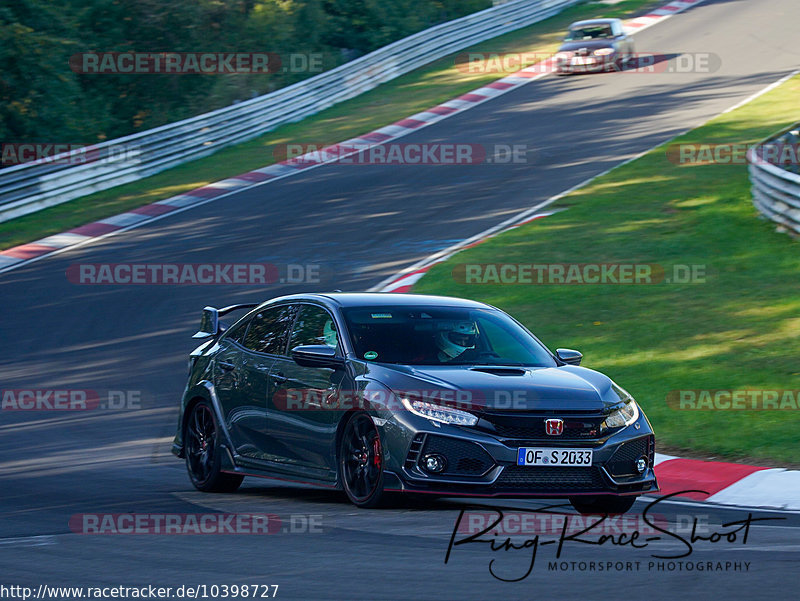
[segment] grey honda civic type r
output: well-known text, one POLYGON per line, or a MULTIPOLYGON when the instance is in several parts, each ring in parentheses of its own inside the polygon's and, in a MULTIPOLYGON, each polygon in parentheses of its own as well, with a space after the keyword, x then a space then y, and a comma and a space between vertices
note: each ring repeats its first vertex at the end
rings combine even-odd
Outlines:
POLYGON ((564 348, 551 353, 531 332, 501 310, 478 302, 454 298, 408 294, 362 293, 324 293, 284 296, 262 303, 203 309, 200 331, 194 336, 204 340, 191 354, 173 452, 185 460, 191 481, 200 491, 235 491, 245 476, 275 478, 343 490, 358 507, 377 507, 396 493, 484 497, 566 497, 581 513, 621 513, 630 509, 638 495, 659 490, 654 473, 655 434, 633 397, 604 374, 579 366, 581 353, 564 348), (225 314, 247 310, 246 314, 228 327, 220 320, 225 314))

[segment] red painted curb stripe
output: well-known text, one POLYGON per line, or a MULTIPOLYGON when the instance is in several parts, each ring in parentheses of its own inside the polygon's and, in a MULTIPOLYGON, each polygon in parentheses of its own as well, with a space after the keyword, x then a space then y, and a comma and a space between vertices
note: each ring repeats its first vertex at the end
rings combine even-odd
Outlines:
POLYGON ((457 109, 450 107, 439 105, 425 111, 426 112, 432 113, 440 115, 446 115, 455 112, 457 109))
MULTIPOLYGON (((461 250, 464 250, 471 249, 479 245, 484 243, 493 237, 494 236, 490 236, 474 242, 470 244, 464 246, 461 250)), ((506 233, 504 232, 497 232, 500 233, 506 233)))
POLYGON ((488 97, 479 94, 471 93, 467 93, 456 98, 456 100, 462 100, 470 102, 478 102, 486 99, 488 97))
POLYGON ((121 226, 114 225, 98 222, 93 222, 68 231, 68 233, 72 233, 92 237, 97 237, 116 230, 121 229, 121 226))
POLYGON ((391 138, 392 136, 382 133, 375 131, 366 134, 358 137, 361 139, 367 140, 373 142, 382 142, 391 138))
POLYGON ((276 177, 273 175, 256 171, 252 171, 250 172, 235 176, 234 175, 235 179, 239 179, 247 181, 259 182, 276 177))
POLYGON ((544 217, 548 216, 550 215, 535 215, 533 216, 528 218, 512 226, 512 228, 516 228, 527 224, 544 217))
POLYGON ((686 490, 694 489, 705 491, 709 494, 691 493, 682 496, 697 500, 703 500, 737 482, 748 475, 768 468, 738 464, 719 462, 713 462, 679 458, 665 461, 655 467, 656 476, 661 490, 660 494, 666 495, 686 490))
POLYGON ((484 87, 496 89, 507 89, 515 86, 510 83, 500 81, 496 81, 485 86, 484 87))
POLYGON ((133 213, 154 216, 160 215, 177 209, 178 207, 162 204, 155 203, 132 209, 128 212, 133 213))
POLYGON ((408 285, 402 286, 396 289, 392 290, 391 289, 391 293, 405 293, 410 292, 413 287, 413 283, 408 285))
MULTIPOLYGON (((437 261, 437 262, 409 273, 403 275, 397 278, 392 282, 386 285, 383 289, 388 288, 407 278, 411 277, 418 274, 425 274, 435 265, 442 261, 437 261)), ((410 284, 404 285, 392 290, 387 291, 393 293, 403 293, 410 292, 414 286, 414 282, 410 284)))
POLYGON ((24 259, 29 259, 57 250, 57 248, 34 243, 30 243, 11 248, 0 253, 0 255, 13 258, 24 259))
POLYGON ((396 122, 392 125, 395 125, 411 129, 424 125, 425 122, 415 119, 407 118, 396 122))
POLYGON ((511 74, 509 77, 528 78, 533 78, 542 74, 534 70, 529 71, 521 70, 511 74))
POLYGON ((226 193, 230 191, 230 189, 222 188, 218 188, 211 186, 205 186, 185 193, 185 195, 190 196, 201 198, 212 198, 226 193))

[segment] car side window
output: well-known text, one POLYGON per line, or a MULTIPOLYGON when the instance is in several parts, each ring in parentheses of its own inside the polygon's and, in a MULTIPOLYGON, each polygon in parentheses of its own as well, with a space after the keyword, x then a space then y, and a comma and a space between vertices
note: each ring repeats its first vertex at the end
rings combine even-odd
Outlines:
POLYGON ((225 339, 239 344, 243 344, 243 339, 251 319, 245 319, 233 325, 228 331, 225 336, 225 339))
POLYGON ((335 323, 331 315, 321 307, 313 305, 302 305, 300 309, 293 328, 290 344, 290 349, 300 345, 326 345, 332 348, 338 348, 338 334, 335 323))
POLYGON ((293 312, 290 306, 285 305, 264 309, 256 314, 251 321, 243 342, 244 346, 251 350, 263 353, 279 355, 286 355, 286 345, 290 326, 292 322, 293 312))

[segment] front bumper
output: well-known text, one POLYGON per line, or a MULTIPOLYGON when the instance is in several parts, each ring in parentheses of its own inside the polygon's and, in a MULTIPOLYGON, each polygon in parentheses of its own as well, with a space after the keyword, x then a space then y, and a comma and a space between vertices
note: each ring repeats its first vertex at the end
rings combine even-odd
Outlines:
POLYGON ((596 57, 588 56, 584 57, 572 57, 569 59, 556 60, 555 64, 555 72, 561 74, 590 73, 608 70, 616 64, 616 53, 611 55, 596 57), (584 64, 577 64, 574 62, 576 58, 581 58, 588 62, 584 64))
MULTIPOLYGON (((507 497, 567 497, 585 495, 637 495, 658 491, 658 486, 653 467, 655 448, 654 436, 643 414, 637 423, 603 439, 585 440, 532 440, 504 439, 466 428, 445 425, 415 429, 407 440, 402 458, 395 456, 392 465, 386 465, 386 490, 454 496, 507 497), (584 467, 517 466, 517 449, 526 447, 593 448, 593 465, 584 467), (445 458, 447 467, 441 474, 432 474, 423 468, 422 458, 431 452, 445 458), (635 469, 635 462, 640 457, 647 458, 647 467, 642 474, 635 469)), ((430 426, 431 422, 421 420, 430 426)))

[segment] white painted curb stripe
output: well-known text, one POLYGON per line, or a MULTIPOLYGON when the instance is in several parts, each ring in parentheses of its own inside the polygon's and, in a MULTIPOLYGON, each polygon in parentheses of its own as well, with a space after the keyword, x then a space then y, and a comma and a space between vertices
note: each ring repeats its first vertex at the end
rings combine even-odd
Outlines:
POLYGON ((656 453, 654 461, 654 467, 666 461, 676 459, 679 457, 664 454, 656 453))
POLYGON ((82 242, 91 238, 92 237, 79 234, 66 232, 59 234, 53 235, 37 241, 37 243, 47 246, 51 246, 55 248, 61 248, 73 245, 82 242))
POLYGON ((755 472, 745 477, 708 498, 707 502, 729 505, 764 507, 773 507, 790 510, 800 510, 800 471, 775 468, 755 472))
POLYGON ((115 226, 124 227, 144 221, 148 220, 152 217, 145 214, 129 213, 124 213, 111 217, 99 220, 99 223, 102 223, 115 226))

